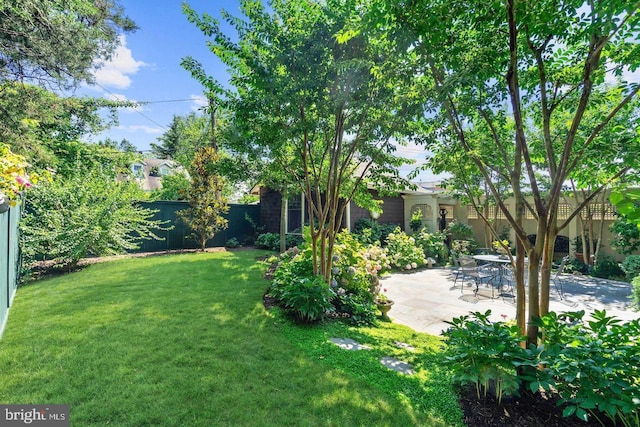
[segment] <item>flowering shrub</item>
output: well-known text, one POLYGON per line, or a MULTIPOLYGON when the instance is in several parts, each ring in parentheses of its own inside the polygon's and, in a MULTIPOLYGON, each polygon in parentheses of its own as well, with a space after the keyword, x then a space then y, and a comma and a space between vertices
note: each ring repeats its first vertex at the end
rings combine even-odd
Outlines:
POLYGON ((427 232, 427 228, 423 228, 420 232, 413 235, 417 246, 422 248, 425 258, 433 258, 439 263, 443 263, 446 261, 448 254, 448 250, 445 243, 446 235, 443 233, 438 232, 432 233, 427 232))
POLYGON ((377 276, 391 267, 386 250, 378 246, 365 247, 354 235, 346 231, 338 234, 334 248, 333 262, 330 281, 328 287, 330 293, 319 292, 317 282, 313 287, 307 282, 300 282, 301 278, 313 279, 311 252, 309 248, 302 250, 295 248, 284 253, 278 268, 274 274, 274 280, 271 286, 270 294, 281 302, 287 310, 302 320, 308 321, 317 320, 316 314, 335 311, 346 314, 351 322, 359 325, 372 324, 375 320, 375 312, 373 284, 377 282, 377 276), (314 296, 317 305, 312 317, 304 317, 298 308, 299 303, 304 303, 305 315, 312 311, 307 307, 308 300, 301 298, 300 292, 309 292, 314 296), (327 298, 332 306, 327 308, 327 298), (291 299, 295 296, 295 302, 291 299), (295 293, 292 286, 296 288, 295 293))
POLYGON ((393 267, 405 270, 410 270, 424 266, 427 262, 422 248, 416 244, 416 240, 403 232, 402 232, 398 226, 388 237, 388 243, 387 247, 389 259, 392 266, 393 267))
POLYGON ((30 166, 23 156, 12 153, 8 145, 0 142, 0 203, 6 198, 11 206, 15 206, 16 202, 19 198, 22 191, 28 188, 37 181, 35 174, 30 180, 25 168, 30 166))

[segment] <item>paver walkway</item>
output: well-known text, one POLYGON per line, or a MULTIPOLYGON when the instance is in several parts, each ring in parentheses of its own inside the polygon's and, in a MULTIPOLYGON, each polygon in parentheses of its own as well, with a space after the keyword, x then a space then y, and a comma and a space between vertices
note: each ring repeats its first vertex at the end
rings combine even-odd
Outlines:
MULTIPOLYGON (((381 279, 381 284, 389 298, 396 301, 388 316, 395 322, 406 325, 419 332, 427 332, 439 336, 448 326, 445 322, 473 311, 485 312, 488 308, 492 310, 492 321, 515 319, 515 310, 513 298, 491 297, 491 290, 481 285, 477 299, 474 295, 472 287, 466 287, 462 294, 459 285, 453 289, 454 270, 447 268, 433 268, 411 273, 394 273, 381 279)), ((552 286, 550 309, 557 312, 584 310, 589 313, 596 309, 606 309, 608 313, 624 320, 640 319, 640 313, 631 309, 631 287, 629 283, 611 281, 585 276, 568 276, 563 288, 565 298, 561 299, 552 286)))

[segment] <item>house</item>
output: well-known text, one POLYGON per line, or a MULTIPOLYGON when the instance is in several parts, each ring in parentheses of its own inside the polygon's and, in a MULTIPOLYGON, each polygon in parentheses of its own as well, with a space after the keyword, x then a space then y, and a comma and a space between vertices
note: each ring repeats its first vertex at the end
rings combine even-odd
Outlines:
MULTIPOLYGON (((359 218, 372 218, 383 224, 389 223, 399 224, 404 231, 411 233, 410 224, 412 213, 418 210, 422 212, 422 224, 430 231, 439 231, 444 217, 445 225, 454 220, 470 225, 481 246, 491 247, 491 243, 494 239, 473 206, 464 204, 444 191, 439 182, 417 182, 415 190, 406 190, 393 197, 382 197, 374 190, 370 190, 375 198, 383 201, 382 214, 374 219, 371 212, 350 202, 345 213, 343 227, 351 230, 359 218)), ((602 239, 601 254, 618 259, 622 258, 611 247, 610 243, 613 237, 610 226, 616 219, 615 210, 609 202, 594 202, 590 205, 594 227, 594 235, 599 236, 602 228, 602 239)), ((260 218, 266 232, 280 233, 280 216, 282 199, 280 193, 262 186, 259 190, 260 200, 260 218)), ((286 227, 288 233, 298 233, 306 217, 305 200, 301 195, 286 200, 286 227)), ((555 251, 559 254, 573 253, 569 243, 580 235, 579 219, 574 218, 567 227, 562 230, 557 238, 555 251)), ((511 242, 515 242, 515 234, 502 212, 494 206, 488 206, 488 216, 495 219, 496 225, 508 235, 511 242)), ((535 241, 537 223, 531 212, 525 212, 524 227, 531 241, 535 241)), ((569 196, 559 207, 558 221, 566 220, 577 204, 569 196)), ((514 200, 505 200, 508 209, 515 209, 514 200)))
POLYGON ((183 167, 174 161, 169 159, 164 159, 146 158, 131 164, 130 168, 132 173, 132 177, 137 180, 144 191, 152 191, 162 188, 162 177, 178 172, 187 173, 183 167))
MULTIPOLYGON (((382 213, 378 216, 363 208, 351 201, 347 207, 343 221, 343 227, 352 230, 359 219, 364 218, 371 218, 382 224, 397 224, 404 230, 410 230, 409 224, 412 212, 419 208, 423 213, 423 224, 430 230, 438 230, 441 209, 447 210, 446 217, 449 222, 455 217, 456 210, 464 211, 456 207, 454 200, 443 195, 443 189, 437 186, 437 183, 417 183, 417 189, 404 191, 395 196, 382 196, 375 190, 369 189, 375 200, 382 200, 382 213)), ((280 217, 283 200, 280 193, 266 187, 259 187, 261 214, 261 223, 266 232, 280 233, 280 217)), ((305 199, 301 193, 298 197, 292 197, 284 201, 286 205, 286 229, 288 233, 298 232, 305 221, 306 216, 305 199)))

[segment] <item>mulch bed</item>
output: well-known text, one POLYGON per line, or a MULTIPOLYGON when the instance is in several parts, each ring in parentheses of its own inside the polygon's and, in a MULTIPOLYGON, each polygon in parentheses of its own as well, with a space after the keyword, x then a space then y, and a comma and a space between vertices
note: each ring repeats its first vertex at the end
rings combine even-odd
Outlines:
POLYGON ((593 417, 586 423, 573 416, 568 418, 562 417, 562 408, 555 405, 557 399, 539 394, 523 393, 521 397, 507 402, 503 401, 500 406, 492 395, 478 399, 474 387, 465 387, 459 391, 459 401, 464 413, 464 421, 468 427, 574 427, 614 426, 609 419, 602 416, 603 425, 593 417))

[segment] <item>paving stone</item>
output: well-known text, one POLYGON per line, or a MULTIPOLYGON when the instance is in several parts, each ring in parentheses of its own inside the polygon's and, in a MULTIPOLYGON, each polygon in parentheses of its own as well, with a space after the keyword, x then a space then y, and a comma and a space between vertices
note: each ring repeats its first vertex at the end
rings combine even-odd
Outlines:
POLYGON ((412 375, 416 373, 415 372, 412 365, 406 362, 397 359, 392 357, 383 357, 380 361, 384 366, 391 370, 408 375, 412 375))
POLYGON ((417 349, 411 345, 410 344, 398 341, 395 341, 394 343, 397 347, 405 349, 410 351, 414 351, 417 349))
POLYGON ((328 340, 344 349, 349 350, 367 350, 371 349, 371 347, 357 342, 357 341, 347 338, 330 338, 328 340))

